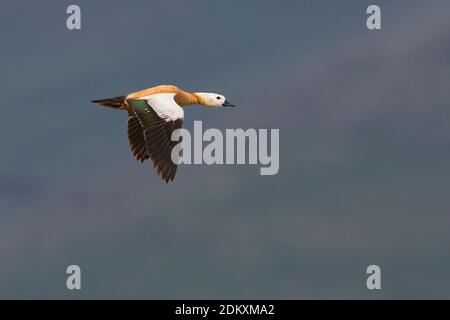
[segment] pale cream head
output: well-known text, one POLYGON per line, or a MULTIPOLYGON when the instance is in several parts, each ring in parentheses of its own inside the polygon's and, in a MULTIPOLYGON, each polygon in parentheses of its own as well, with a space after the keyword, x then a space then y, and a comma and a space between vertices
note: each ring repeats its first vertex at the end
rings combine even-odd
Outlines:
POLYGON ((201 104, 205 106, 214 108, 225 107, 234 107, 236 106, 227 101, 225 97, 222 95, 214 93, 205 93, 199 92, 201 93, 195 93, 196 97, 197 96, 200 103, 201 104))

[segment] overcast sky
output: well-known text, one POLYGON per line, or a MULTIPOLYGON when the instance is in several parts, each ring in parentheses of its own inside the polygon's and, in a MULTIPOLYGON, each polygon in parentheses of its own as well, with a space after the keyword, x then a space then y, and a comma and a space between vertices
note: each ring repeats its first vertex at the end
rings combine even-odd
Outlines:
POLYGON ((43 2, 4 1, 0 23, 3 114, 1 118, 0 142, 3 149, 0 170, 0 298, 288 298, 450 298, 450 170, 450 97, 448 88, 450 69, 450 4, 446 1, 325 1, 77 1, 82 11, 82 30, 66 30, 66 7, 74 2, 43 2), (280 170, 277 176, 259 176, 259 166, 180 166, 174 183, 163 184, 149 163, 138 164, 128 150, 125 114, 91 105, 89 101, 169 82, 187 90, 220 92, 227 96, 239 108, 217 110, 195 107, 185 110, 185 127, 191 129, 194 120, 202 120, 205 128, 280 128, 280 170), (82 269, 82 291, 75 292, 65 289, 66 266, 77 263, 82 269), (377 3, 382 7, 382 31, 368 31, 365 25, 367 5, 377 3), (382 291, 367 291, 365 269, 372 263, 382 268, 382 291))

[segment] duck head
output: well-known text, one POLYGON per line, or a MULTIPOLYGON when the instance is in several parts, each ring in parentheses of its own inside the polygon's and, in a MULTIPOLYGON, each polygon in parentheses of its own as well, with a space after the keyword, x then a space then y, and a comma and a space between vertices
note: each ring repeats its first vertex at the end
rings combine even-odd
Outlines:
POLYGON ((235 107, 235 105, 231 103, 222 95, 214 93, 195 93, 198 99, 200 104, 209 107, 213 108, 228 107, 235 107))

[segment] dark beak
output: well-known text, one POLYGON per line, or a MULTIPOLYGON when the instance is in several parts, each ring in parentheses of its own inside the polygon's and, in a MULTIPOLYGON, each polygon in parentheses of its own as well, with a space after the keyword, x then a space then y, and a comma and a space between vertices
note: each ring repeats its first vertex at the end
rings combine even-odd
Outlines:
POLYGON ((233 104, 226 100, 225 101, 222 105, 224 107, 235 107, 237 106, 233 104))

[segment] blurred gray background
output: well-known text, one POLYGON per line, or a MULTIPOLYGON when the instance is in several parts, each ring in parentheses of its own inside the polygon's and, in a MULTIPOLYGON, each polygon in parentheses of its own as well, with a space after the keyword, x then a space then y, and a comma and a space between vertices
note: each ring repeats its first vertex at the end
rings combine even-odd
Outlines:
POLYGON ((0 20, 2 113, 0 131, 0 298, 236 298, 295 299, 312 298, 450 298, 450 4, 447 0, 419 1, 327 1, 85 1, 32 2, 3 0, 0 20), (196 107, 186 110, 185 127, 192 128, 193 120, 204 120, 204 128, 280 128, 280 172, 274 176, 259 176, 259 166, 181 166, 173 184, 163 184, 148 163, 138 165, 129 152, 126 131, 126 118, 123 113, 89 104, 90 99, 114 96, 167 82, 188 90, 221 92, 240 107, 234 109, 212 110, 196 107), (76 264, 82 268, 82 291, 75 292, 65 289, 67 265, 76 264), (382 267, 382 291, 367 291, 365 269, 370 263, 382 267), (366 7, 378 3, 382 9, 382 30, 377 32, 366 30, 366 7), (66 30, 66 7, 75 2, 82 9, 82 31, 66 30))

